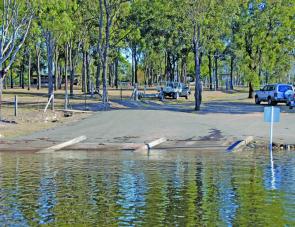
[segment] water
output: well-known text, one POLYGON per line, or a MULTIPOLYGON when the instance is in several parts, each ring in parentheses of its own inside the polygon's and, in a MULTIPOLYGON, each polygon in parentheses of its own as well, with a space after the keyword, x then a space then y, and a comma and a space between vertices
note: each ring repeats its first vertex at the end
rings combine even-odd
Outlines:
POLYGON ((44 224, 55 226, 76 224, 87 226, 214 226, 295 226, 295 152, 273 153, 273 165, 270 160, 270 155, 266 152, 241 153, 237 154, 218 152, 202 152, 195 153, 190 151, 176 152, 153 151, 152 156, 137 155, 127 152, 110 152, 59 152, 54 154, 8 153, 0 153, 0 226, 33 226, 44 224))

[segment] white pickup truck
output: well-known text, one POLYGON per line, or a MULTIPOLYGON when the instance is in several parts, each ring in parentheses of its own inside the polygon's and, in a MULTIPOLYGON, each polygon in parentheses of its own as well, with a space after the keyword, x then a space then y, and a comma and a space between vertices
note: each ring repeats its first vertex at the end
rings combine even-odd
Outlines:
POLYGON ((173 99, 177 99, 180 97, 185 97, 187 100, 191 92, 189 86, 185 85, 184 83, 176 82, 165 82, 163 86, 159 87, 158 90, 164 97, 172 97, 173 99))
POLYGON ((292 85, 286 84, 269 84, 271 85, 266 85, 261 89, 257 91, 256 90, 255 99, 255 104, 259 104, 263 101, 267 102, 269 106, 270 105, 275 105, 278 103, 286 103, 288 106, 294 99, 294 89, 292 85))

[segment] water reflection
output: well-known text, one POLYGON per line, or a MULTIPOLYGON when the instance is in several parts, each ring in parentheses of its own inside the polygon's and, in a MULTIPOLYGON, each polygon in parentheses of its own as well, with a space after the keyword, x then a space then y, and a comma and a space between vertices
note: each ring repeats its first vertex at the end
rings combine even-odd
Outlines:
POLYGON ((61 152, 55 155, 43 155, 15 153, 0 153, 0 226, 7 225, 16 225, 27 226, 44 224, 53 225, 66 225, 77 224, 101 226, 159 226, 163 225, 174 226, 217 225, 223 226, 250 225, 295 225, 295 153, 290 152, 270 155, 260 152, 234 154, 214 153, 172 152, 154 151, 149 158, 128 153, 70 152, 61 152))

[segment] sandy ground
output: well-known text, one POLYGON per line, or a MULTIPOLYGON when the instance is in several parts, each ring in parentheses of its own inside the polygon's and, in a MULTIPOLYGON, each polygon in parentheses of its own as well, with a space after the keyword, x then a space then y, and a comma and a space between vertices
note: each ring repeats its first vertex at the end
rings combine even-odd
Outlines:
MULTIPOLYGON (((67 140, 82 135, 86 135, 89 142, 147 142, 161 137, 165 137, 169 139, 196 139, 209 138, 212 132, 218 132, 223 139, 230 138, 242 139, 248 136, 253 136, 257 139, 262 140, 268 140, 269 134, 269 124, 263 121, 263 109, 264 105, 255 105, 253 100, 247 99, 247 94, 239 92, 231 94, 220 92, 205 92, 201 111, 197 112, 193 111, 193 101, 189 100, 181 99, 177 101, 167 99, 163 103, 156 100, 145 100, 138 102, 131 101, 128 99, 112 99, 112 108, 108 111, 100 111, 100 107, 96 104, 91 105, 87 108, 97 112, 87 118, 74 123, 38 132, 21 138, 22 139, 46 139, 67 140)), ((290 110, 284 105, 279 105, 282 111, 280 123, 276 123, 274 127, 274 141, 280 143, 295 144, 295 110, 290 110)))
MULTIPOLYGON (((56 91, 55 106, 56 111, 51 111, 50 106, 44 114, 44 109, 48 101, 47 94, 47 89, 37 90, 32 88, 29 92, 25 89, 10 89, 4 91, 1 113, 0 134, 2 138, 12 138, 30 134, 34 132, 74 122, 89 116, 89 114, 74 113, 72 117, 64 117, 64 113, 61 111, 64 107, 64 91, 56 91), (14 116, 14 96, 17 95, 18 103, 18 107, 17 116, 14 116)), ((74 105, 83 105, 83 110, 85 105, 84 95, 77 91, 74 91, 77 93, 74 98, 70 100, 69 109, 74 105)), ((86 104, 97 103, 99 102, 98 98, 92 98, 88 95, 86 104)))

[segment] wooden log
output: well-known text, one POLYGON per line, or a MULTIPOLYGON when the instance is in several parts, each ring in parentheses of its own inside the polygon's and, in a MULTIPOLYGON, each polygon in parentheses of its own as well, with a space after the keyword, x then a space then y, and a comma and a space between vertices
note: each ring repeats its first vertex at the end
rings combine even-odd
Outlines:
POLYGON ((136 153, 142 153, 148 151, 154 147, 158 145, 167 141, 167 139, 165 138, 161 138, 156 140, 155 140, 147 144, 142 145, 138 147, 138 148, 133 151, 136 153))
POLYGON ((161 138, 156 140, 155 140, 147 144, 148 149, 150 149, 158 145, 167 141, 167 139, 165 138, 161 138))
POLYGON ((37 152, 38 153, 51 153, 62 149, 69 146, 76 144, 85 140, 86 140, 86 136, 81 136, 79 137, 78 137, 63 143, 50 147, 37 152))

